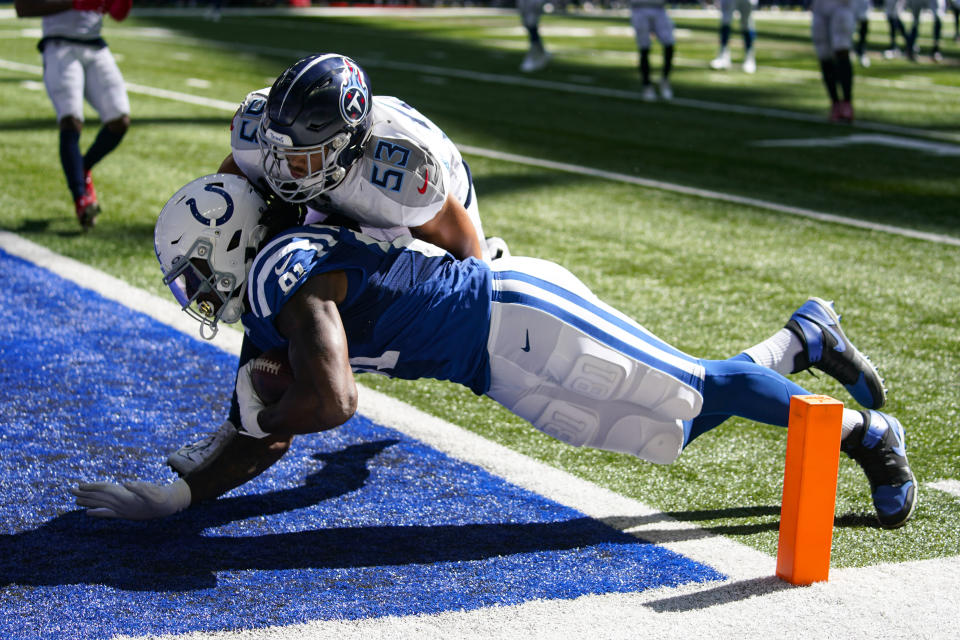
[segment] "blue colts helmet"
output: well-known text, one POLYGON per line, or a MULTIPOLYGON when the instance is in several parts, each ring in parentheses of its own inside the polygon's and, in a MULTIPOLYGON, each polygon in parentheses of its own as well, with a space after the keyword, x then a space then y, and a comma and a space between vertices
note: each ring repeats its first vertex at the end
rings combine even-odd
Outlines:
POLYGON ((366 73, 352 60, 342 55, 329 53, 314 55, 301 59, 283 73, 272 86, 258 132, 264 174, 271 188, 285 201, 297 203, 309 201, 340 183, 349 169, 362 155, 362 146, 369 135, 372 94, 366 73))

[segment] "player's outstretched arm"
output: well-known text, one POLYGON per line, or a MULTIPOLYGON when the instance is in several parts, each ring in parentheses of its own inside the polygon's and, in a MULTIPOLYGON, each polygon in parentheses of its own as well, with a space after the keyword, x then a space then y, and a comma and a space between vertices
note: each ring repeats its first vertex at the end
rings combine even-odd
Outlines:
POLYGON ((202 469, 168 484, 136 481, 121 484, 105 482, 82 483, 70 490, 75 497, 78 506, 87 508, 87 513, 94 517, 139 520, 155 519, 171 515, 199 502, 213 499, 254 478, 278 461, 288 450, 293 436, 269 436, 262 439, 236 437, 219 452, 215 459, 202 469))

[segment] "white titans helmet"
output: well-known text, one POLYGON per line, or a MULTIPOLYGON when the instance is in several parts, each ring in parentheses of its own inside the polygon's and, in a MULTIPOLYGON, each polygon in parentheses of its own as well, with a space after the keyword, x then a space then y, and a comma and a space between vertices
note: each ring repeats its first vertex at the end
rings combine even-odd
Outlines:
POLYGON ((260 224, 261 216, 267 208, 266 203, 245 178, 231 174, 212 174, 192 181, 177 191, 164 206, 159 215, 155 228, 155 251, 163 273, 163 281, 171 290, 184 311, 201 323, 200 336, 211 340, 216 333, 218 320, 233 324, 241 318, 248 270, 266 233, 266 227, 260 224), (210 329, 210 335, 204 335, 204 326, 210 329))

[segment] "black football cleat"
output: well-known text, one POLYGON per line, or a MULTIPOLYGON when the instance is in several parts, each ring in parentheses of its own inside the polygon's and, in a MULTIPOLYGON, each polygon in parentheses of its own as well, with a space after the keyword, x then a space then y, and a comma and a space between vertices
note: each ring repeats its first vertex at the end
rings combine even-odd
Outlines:
POLYGON ((840 326, 840 318, 833 309, 833 303, 812 296, 792 315, 785 327, 799 337, 805 349, 797 356, 794 363, 794 372, 805 370, 812 366, 838 380, 861 406, 870 409, 878 409, 884 405, 886 396, 883 380, 874 365, 847 338, 840 326))
POLYGON ((877 411, 863 411, 864 423, 849 433, 841 442, 841 450, 857 462, 863 469, 870 483, 871 495, 880 525, 886 528, 897 528, 903 526, 911 517, 916 507, 918 496, 916 479, 907 461, 904 430, 897 419, 877 411))

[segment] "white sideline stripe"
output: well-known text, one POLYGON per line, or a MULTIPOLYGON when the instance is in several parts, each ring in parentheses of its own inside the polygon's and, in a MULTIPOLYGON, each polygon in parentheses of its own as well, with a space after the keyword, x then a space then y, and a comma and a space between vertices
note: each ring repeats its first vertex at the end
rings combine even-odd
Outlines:
POLYGON ((856 145, 874 145, 908 149, 943 156, 960 156, 960 145, 936 142, 883 134, 854 134, 854 135, 830 137, 761 140, 749 143, 753 146, 762 147, 838 147, 856 145))
POLYGON ((577 174, 584 175, 687 195, 759 208, 821 221, 886 233, 941 244, 960 246, 960 238, 939 234, 925 232, 851 218, 798 207, 789 206, 753 198, 692 187, 576 165, 486 149, 465 145, 458 145, 462 152, 487 158, 577 174))
POLYGON ((960 481, 953 479, 946 479, 933 482, 926 483, 926 486, 952 495, 956 497, 960 498, 960 481))
MULTIPOLYGON (((516 605, 430 615, 324 622, 231 632, 203 632, 163 637, 199 640, 304 640, 317 637, 430 639, 467 638, 541 638, 570 637, 619 638, 633 635, 712 639, 789 637, 875 640, 879 623, 885 637, 951 638, 960 605, 960 557, 832 571, 829 582, 802 588, 789 587, 774 576, 775 559, 748 547, 671 518, 647 506, 532 459, 370 389, 361 387, 360 412, 374 421, 391 426, 450 455, 482 467, 508 481, 614 525, 622 519, 640 523, 628 531, 728 574, 730 580, 625 594, 588 595, 572 600, 538 600, 516 605)), ((0 231, 0 249, 35 263, 79 285, 127 305, 192 336, 197 326, 174 304, 8 232, 0 231)), ((241 336, 237 331, 221 331, 217 344, 227 352, 238 354, 241 336)))
MULTIPOLYGON (((866 221, 848 217, 741 196, 687 186, 577 165, 519 155, 467 145, 457 145, 462 152, 488 158, 593 177, 676 193, 774 211, 820 221, 865 229, 940 244, 960 246, 960 238, 866 221)), ((239 104, 172 91, 128 83, 128 91, 234 112, 239 104)), ((42 68, 34 65, 28 65, 0 59, 0 68, 42 74, 42 68)))

